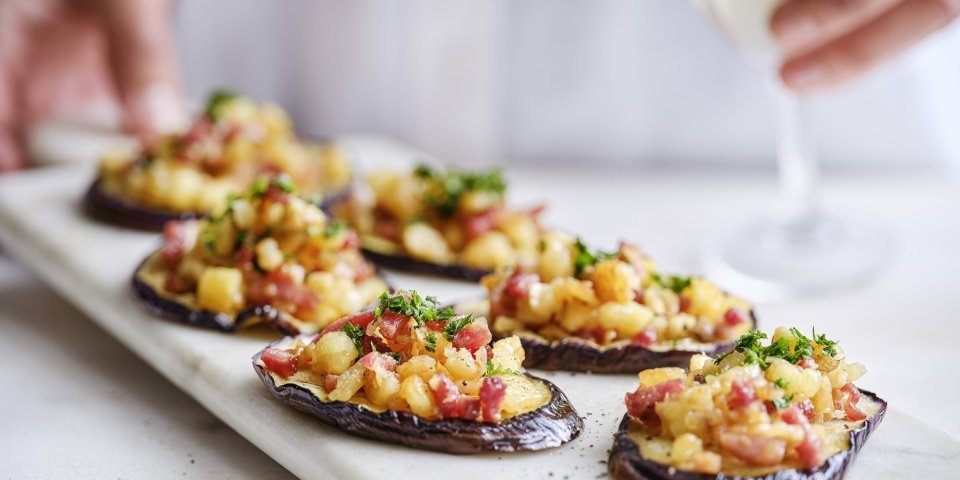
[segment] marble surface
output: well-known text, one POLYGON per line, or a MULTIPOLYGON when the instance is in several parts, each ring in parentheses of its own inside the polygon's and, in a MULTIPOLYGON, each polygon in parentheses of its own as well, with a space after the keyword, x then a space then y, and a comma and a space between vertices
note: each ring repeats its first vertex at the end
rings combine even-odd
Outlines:
MULTIPOLYGON (((448 477, 452 467, 464 478, 540 478, 554 472, 554 478, 595 478, 604 474, 607 448, 623 410, 622 394, 636 385, 634 376, 546 374, 565 391, 587 422, 583 436, 562 448, 536 454, 460 457, 416 451, 347 436, 275 402, 253 374, 248 358, 277 334, 263 329, 229 336, 152 319, 133 302, 127 285, 131 270, 159 241, 155 235, 127 231, 93 222, 80 214, 78 200, 92 171, 84 166, 42 170, 0 178, 0 244, 88 317, 84 318, 30 279, 0 284, 0 345, 19 353, 6 359, 9 378, 32 381, 46 375, 51 385, 0 396, 3 410, 24 412, 17 419, 0 423, 0 478, 80 476, 90 478, 140 476, 136 472, 158 472, 157 478, 192 474, 202 477, 275 477, 278 467, 177 392, 178 387, 292 473, 302 478, 448 477), (100 326, 145 362, 121 350, 102 354, 94 342, 111 343, 98 333, 100 326), (110 475, 87 474, 74 455, 93 455, 110 475), (144 362, 164 376, 170 384, 145 368, 144 362), (68 454, 47 455, 51 445, 68 454), (127 455, 109 455, 111 448, 127 455)), ((898 251, 883 275, 859 290, 815 301, 761 305, 758 312, 764 325, 791 324, 825 331, 843 340, 848 355, 871 369, 861 384, 888 399, 893 408, 846 478, 952 478, 960 468, 960 420, 950 411, 960 400, 960 386, 943 378, 955 378, 949 361, 960 334, 952 322, 959 310, 944 288, 956 284, 960 219, 955 214, 960 204, 957 186, 940 179, 898 177, 849 180, 828 185, 827 200, 841 211, 856 211, 889 225, 898 240, 898 251)), ((698 177, 558 171, 542 172, 511 170, 512 190, 518 202, 550 201, 548 220, 583 233, 589 241, 609 246, 622 237, 639 240, 668 270, 695 270, 698 241, 722 225, 746 219, 729 212, 752 212, 773 195, 762 179, 754 177, 698 177)), ((451 301, 478 294, 475 286, 394 274, 396 285, 429 291, 451 301)), ((384 161, 399 153, 380 144, 360 140, 354 147, 384 161)))

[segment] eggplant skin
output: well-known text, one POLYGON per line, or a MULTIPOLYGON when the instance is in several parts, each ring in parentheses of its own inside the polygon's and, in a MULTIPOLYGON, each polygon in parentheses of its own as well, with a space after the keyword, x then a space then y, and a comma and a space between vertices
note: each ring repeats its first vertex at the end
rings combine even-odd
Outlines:
MULTIPOLYGON (((654 351, 638 345, 630 345, 601 349, 580 340, 565 340, 546 342, 527 337, 520 337, 526 356, 523 364, 525 368, 553 371, 557 370, 609 374, 636 373, 644 369, 664 367, 673 367, 688 368, 691 356, 702 353, 712 357, 734 350, 735 342, 716 343, 712 348, 702 351, 669 350, 663 351, 654 351)), ((757 319, 751 310, 752 329, 756 329, 757 319)))
POLYGON ((401 271, 431 275, 477 282, 483 277, 492 272, 492 270, 480 269, 456 264, 446 265, 433 263, 415 259, 407 256, 383 254, 365 248, 361 250, 365 256, 374 263, 382 267, 401 271))
MULTIPOLYGON (((166 319, 197 327, 218 330, 225 332, 235 332, 246 326, 262 323, 269 323, 284 334, 293 335, 302 333, 286 313, 280 311, 270 305, 254 305, 237 312, 233 318, 226 314, 207 310, 197 310, 168 297, 157 291, 151 286, 140 279, 138 274, 157 253, 154 253, 146 258, 137 268, 132 276, 131 283, 135 296, 146 309, 153 314, 166 319)), ((386 282, 389 290, 394 290, 391 284, 386 282)))
POLYGON ((713 475, 690 472, 677 471, 668 466, 642 458, 638 446, 628 435, 631 423, 629 416, 625 415, 616 434, 608 463, 609 472, 615 479, 622 480, 646 479, 653 480, 742 480, 835 480, 842 478, 846 470, 850 466, 870 435, 881 423, 887 408, 887 402, 879 398, 872 392, 861 390, 863 395, 880 404, 880 408, 878 412, 864 421, 864 425, 850 432, 850 449, 834 454, 821 466, 811 470, 803 470, 791 469, 778 471, 762 477, 733 477, 720 474, 713 475))
MULTIPOLYGON (((201 212, 176 212, 137 204, 129 200, 108 194, 101 189, 102 178, 97 178, 91 185, 85 194, 83 202, 84 209, 89 216, 105 222, 132 229, 147 231, 162 231, 164 226, 168 221, 197 219, 207 215, 201 212)), ((351 194, 351 188, 344 189, 324 196, 321 209, 329 214, 332 208, 345 201, 351 194)))
POLYGON ((260 357, 258 352, 253 358, 253 365, 257 374, 273 395, 281 402, 351 434, 370 439, 399 444, 419 449, 455 454, 503 453, 541 450, 557 447, 578 437, 584 427, 582 419, 563 393, 551 382, 532 376, 549 387, 552 397, 548 403, 536 410, 516 416, 507 421, 495 424, 460 419, 426 420, 410 412, 391 410, 377 413, 355 403, 338 401, 323 402, 304 388, 294 384, 286 384, 277 386, 267 369, 257 364, 260 357))

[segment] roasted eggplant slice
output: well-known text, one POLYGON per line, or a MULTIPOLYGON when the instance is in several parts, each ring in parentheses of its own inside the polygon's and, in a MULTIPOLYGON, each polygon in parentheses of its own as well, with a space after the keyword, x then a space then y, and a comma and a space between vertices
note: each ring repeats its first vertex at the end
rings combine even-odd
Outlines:
POLYGON ((678 368, 651 369, 640 372, 640 387, 625 398, 628 413, 621 422, 608 463, 611 475, 619 479, 762 479, 768 480, 839 479, 883 418, 888 404, 871 392, 861 391, 851 383, 865 371, 862 366, 845 362, 837 344, 822 335, 804 336, 797 329, 777 329, 770 345, 761 345, 762 333, 752 332, 738 339, 736 350, 716 361, 704 357, 692 358, 689 372, 678 368), (696 427, 700 418, 705 426, 709 419, 710 428, 696 427))
POLYGON ((469 304, 457 306, 465 311, 486 314, 493 320, 492 331, 496 337, 516 335, 522 339, 528 368, 606 373, 629 373, 660 366, 686 366, 693 355, 700 353, 715 356, 733 349, 733 339, 757 326, 750 304, 724 292, 703 278, 667 276, 658 273, 653 262, 634 245, 624 244, 611 253, 589 251, 581 240, 553 231, 545 233, 537 256, 532 264, 499 270, 480 281, 488 292, 488 300, 482 304, 469 304))
POLYGON ((168 223, 164 229, 165 241, 162 248, 148 257, 137 269, 132 282, 135 294, 149 310, 163 317, 202 327, 231 331, 257 323, 272 323, 286 333, 314 333, 346 314, 357 311, 371 304, 388 285, 359 250, 356 233, 339 221, 330 221, 318 207, 290 193, 282 181, 276 179, 264 185, 255 185, 246 197, 231 197, 226 209, 212 218, 196 221, 168 223))
POLYGON ((204 112, 186 132, 167 135, 150 144, 139 147, 139 151, 116 153, 102 158, 98 175, 84 198, 85 209, 93 217, 127 227, 159 231, 168 220, 182 220, 207 216, 221 209, 228 194, 240 194, 256 179, 286 174, 290 184, 306 197, 316 197, 315 202, 328 210, 349 196, 352 179, 351 167, 346 154, 334 143, 317 143, 298 139, 286 114, 274 105, 256 103, 234 95, 221 92, 212 96, 204 112))
POLYGON ((534 256, 542 230, 539 224, 540 207, 528 210, 510 209, 505 202, 506 182, 499 170, 476 172, 443 170, 421 165, 412 171, 402 172, 384 170, 373 173, 367 180, 371 196, 358 196, 337 212, 358 229, 365 253, 381 266, 401 270, 475 281, 496 268, 528 260, 534 256))
POLYGON ((577 437, 583 428, 583 422, 564 394, 551 382, 520 372, 523 353, 516 338, 486 344, 491 338, 484 319, 458 315, 438 305, 432 297, 421 298, 416 292, 400 292, 393 294, 384 293, 377 308, 341 319, 319 334, 290 337, 275 342, 253 357, 253 368, 272 394, 280 401, 354 435, 429 450, 460 454, 529 451, 556 447, 577 437))

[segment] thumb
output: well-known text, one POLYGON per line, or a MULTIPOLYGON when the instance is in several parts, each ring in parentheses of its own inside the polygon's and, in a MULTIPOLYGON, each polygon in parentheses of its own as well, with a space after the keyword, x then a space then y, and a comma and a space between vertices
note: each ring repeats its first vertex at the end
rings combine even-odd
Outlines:
POLYGON ((121 102, 126 128, 142 136, 146 136, 182 128, 186 121, 179 81, 179 74, 174 47, 171 20, 173 4, 171 0, 105 0, 98 3, 109 47, 109 61, 121 102))

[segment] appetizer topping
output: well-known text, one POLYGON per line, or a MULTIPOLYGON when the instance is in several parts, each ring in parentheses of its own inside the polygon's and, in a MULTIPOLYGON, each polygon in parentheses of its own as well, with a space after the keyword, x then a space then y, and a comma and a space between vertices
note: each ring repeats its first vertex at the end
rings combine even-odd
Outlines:
POLYGON ((822 335, 805 336, 797 329, 777 328, 769 344, 761 343, 767 335, 756 330, 738 338, 735 350, 714 360, 702 355, 692 357, 688 371, 677 368, 658 368, 640 371, 638 389, 624 396, 628 414, 635 422, 637 440, 643 457, 686 471, 761 476, 777 470, 793 468, 812 469, 822 465, 830 455, 849 448, 848 431, 880 409, 878 404, 863 396, 852 383, 866 372, 861 365, 847 363, 837 343, 822 335))
POLYGON ((634 245, 623 244, 614 252, 591 251, 580 238, 573 239, 561 233, 549 231, 544 234, 534 261, 528 265, 498 270, 480 281, 488 289, 494 333, 501 337, 512 334, 535 335, 551 341, 578 338, 601 347, 635 345, 651 349, 678 349, 699 350, 703 344, 713 344, 731 341, 752 328, 749 305, 745 301, 725 293, 704 278, 662 275, 656 271, 655 264, 634 245))
POLYGON ((254 179, 265 174, 287 173, 289 185, 308 195, 336 192, 348 188, 352 175, 347 156, 333 144, 322 145, 305 142, 297 138, 287 114, 274 104, 259 104, 230 92, 218 91, 211 95, 202 113, 185 132, 166 134, 133 155, 126 153, 104 157, 100 165, 100 187, 105 193, 139 205, 166 211, 210 214, 224 207, 224 200, 230 193, 241 194, 254 179))
POLYGON ((360 198, 343 212, 360 233, 365 248, 383 255, 398 256, 438 265, 459 265, 475 269, 490 270, 528 260, 535 255, 541 232, 538 218, 542 209, 514 210, 505 206, 506 183, 499 169, 480 172, 435 169, 421 164, 411 172, 379 171, 367 179, 373 196, 365 205, 360 198))
MULTIPOLYGON (((164 244, 157 262, 148 262, 137 276, 144 279, 162 279, 157 288, 166 295, 195 308, 232 315, 252 307, 268 305, 289 318, 296 331, 317 332, 344 315, 359 310, 373 301, 386 286, 359 252, 351 230, 333 225, 319 208, 295 195, 295 189, 287 176, 259 179, 245 196, 230 196, 224 209, 208 219, 197 222, 171 222, 164 229, 164 244)), ((352 315, 343 320, 361 330, 371 320, 352 315)))
POLYGON ((525 355, 517 337, 502 339, 489 346, 490 336, 484 317, 456 316, 450 309, 441 308, 434 297, 421 297, 417 292, 401 291, 394 293, 384 293, 375 309, 346 317, 333 323, 314 338, 301 337, 287 349, 268 348, 261 354, 260 363, 277 377, 315 385, 328 401, 349 401, 367 406, 374 410, 385 409, 408 411, 427 419, 463 419, 494 423, 539 408, 551 400, 551 392, 545 384, 519 373, 525 355), (457 337, 468 331, 471 340, 460 346, 457 337), (485 344, 476 345, 475 338, 486 338, 485 344), (445 333, 437 336, 435 329, 445 333))

